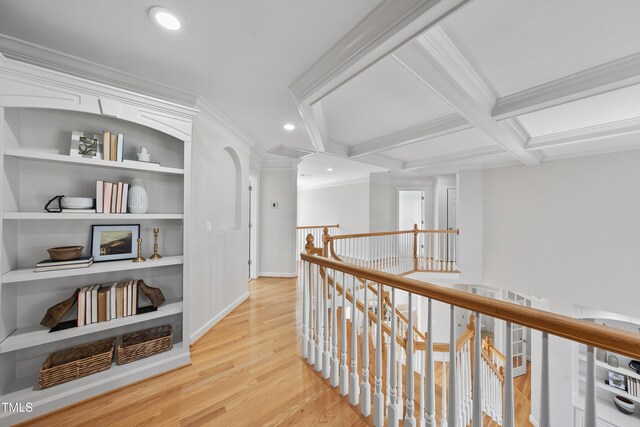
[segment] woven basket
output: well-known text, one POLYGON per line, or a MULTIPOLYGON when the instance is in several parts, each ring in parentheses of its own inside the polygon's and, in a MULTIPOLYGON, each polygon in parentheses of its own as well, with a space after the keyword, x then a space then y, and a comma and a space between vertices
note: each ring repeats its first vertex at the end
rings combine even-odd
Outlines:
POLYGON ((114 352, 116 338, 112 337, 66 349, 52 353, 46 359, 39 372, 39 385, 41 389, 47 388, 83 377, 109 369, 112 363, 114 352))
POLYGON ((171 349, 173 341, 172 329, 172 325, 165 325, 131 333, 123 336, 118 346, 118 353, 117 364, 121 365, 133 362, 171 349))

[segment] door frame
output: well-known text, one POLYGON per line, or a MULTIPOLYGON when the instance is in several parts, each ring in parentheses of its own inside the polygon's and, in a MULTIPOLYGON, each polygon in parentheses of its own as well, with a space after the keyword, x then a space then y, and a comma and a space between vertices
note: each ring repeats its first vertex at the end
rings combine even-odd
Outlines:
POLYGON ((258 250, 259 246, 258 242, 259 210, 259 179, 257 175, 249 173, 249 183, 248 187, 249 199, 248 204, 249 208, 248 221, 248 230, 249 248, 248 253, 249 257, 248 262, 249 266, 248 271, 248 280, 256 279, 258 276, 258 250))

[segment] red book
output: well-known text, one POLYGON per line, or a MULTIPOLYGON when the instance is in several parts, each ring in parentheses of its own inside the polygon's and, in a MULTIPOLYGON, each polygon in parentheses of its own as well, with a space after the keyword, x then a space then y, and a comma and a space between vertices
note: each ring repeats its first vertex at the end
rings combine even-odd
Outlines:
POLYGON ((103 213, 112 213, 111 208, 112 192, 113 188, 112 183, 106 182, 104 182, 103 201, 103 213))

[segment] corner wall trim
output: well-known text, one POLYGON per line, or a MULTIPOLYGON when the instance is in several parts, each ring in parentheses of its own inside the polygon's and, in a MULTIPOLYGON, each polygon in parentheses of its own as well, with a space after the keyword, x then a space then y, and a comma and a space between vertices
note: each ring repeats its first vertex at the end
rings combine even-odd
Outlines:
POLYGON ((290 273, 270 272, 261 272, 257 275, 260 277, 264 277, 285 278, 290 278, 297 277, 299 273, 295 272, 290 273))
POLYGON ((212 328, 232 311, 247 299, 249 298, 250 294, 248 291, 242 295, 219 313, 190 335, 190 345, 193 345, 201 338, 212 328))

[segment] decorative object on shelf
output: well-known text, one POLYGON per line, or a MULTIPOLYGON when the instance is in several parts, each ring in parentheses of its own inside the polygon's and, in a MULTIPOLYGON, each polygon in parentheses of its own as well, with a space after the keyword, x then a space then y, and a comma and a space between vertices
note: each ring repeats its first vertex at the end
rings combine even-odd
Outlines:
POLYGON ((96 262, 107 261, 131 259, 135 258, 136 252, 135 242, 140 238, 140 224, 128 224, 126 225, 92 225, 92 237, 91 252, 96 262))
POLYGON ((73 260, 65 261, 60 261, 44 260, 36 264, 35 272, 39 272, 70 269, 87 268, 92 265, 94 260, 92 256, 85 256, 73 260))
POLYGON ((142 244, 142 240, 143 239, 139 238, 137 240, 137 255, 133 260, 134 263, 145 262, 146 260, 142 255, 142 248, 141 250, 142 244))
POLYGON ((40 389, 44 389, 109 369, 112 364, 115 346, 116 337, 104 339, 81 345, 49 354, 39 372, 39 383, 40 389))
POLYGON ((619 411, 627 415, 632 415, 635 411, 635 403, 628 399, 624 397, 615 395, 613 400, 615 405, 619 411))
POLYGON ((76 131, 72 131, 71 140, 70 151, 69 155, 72 157, 78 157, 102 159, 102 153, 99 141, 100 137, 96 135, 92 138, 85 137, 83 132, 76 131))
POLYGON ((640 361, 636 360, 631 360, 629 363, 629 367, 634 371, 639 374, 640 374, 640 361))
POLYGON ((163 294, 159 288, 149 286, 142 280, 138 280, 138 287, 143 294, 151 301, 152 306, 156 308, 165 303, 166 299, 163 294))
POLYGON ((138 214, 143 214, 148 212, 148 198, 147 194, 146 187, 143 180, 138 178, 134 178, 129 188, 128 201, 128 212, 138 214))
POLYGON ((115 183, 106 182, 102 180, 96 180, 96 212, 101 213, 126 213, 129 188, 129 184, 121 182, 115 183))
POLYGON ((52 261, 69 261, 78 259, 81 255, 84 246, 64 246, 62 247, 56 247, 47 249, 48 252, 52 261))
POLYGON ((90 209, 94 208, 95 204, 95 199, 88 197, 68 197, 64 196, 61 200, 60 204, 63 209, 90 209))
POLYGON ((62 212, 61 200, 65 196, 61 195, 56 195, 48 201, 45 205, 44 210, 49 213, 58 213, 62 212), (55 207, 51 207, 52 203, 55 203, 53 202, 57 203, 57 208, 55 207))
POLYGON ((171 350, 173 341, 172 330, 172 325, 165 325, 123 335, 118 346, 118 351, 117 364, 121 365, 129 363, 167 351, 171 350))
POLYGON ((80 288, 77 288, 74 293, 71 297, 49 308, 40 323, 43 326, 50 328, 56 327, 64 317, 71 309, 76 303, 78 295, 80 292, 80 288))
POLYGON ((597 360, 601 362, 606 363, 607 358, 607 354, 606 350, 601 349, 597 348, 599 349, 596 349, 596 360, 597 360))
POLYGON ((609 355, 607 359, 607 363, 608 365, 616 368, 619 367, 619 362, 618 358, 614 355, 609 355))
POLYGON ((138 161, 146 162, 150 162, 150 153, 149 153, 147 148, 145 147, 141 147, 141 150, 137 154, 138 161))
POLYGON ((622 374, 615 372, 608 371, 608 384, 612 387, 618 388, 618 389, 626 391, 626 376, 622 374))
POLYGON ((157 260, 162 258, 162 257, 158 252, 158 242, 159 228, 155 227, 154 229, 153 227, 154 239, 153 254, 149 259, 153 260, 157 260))

